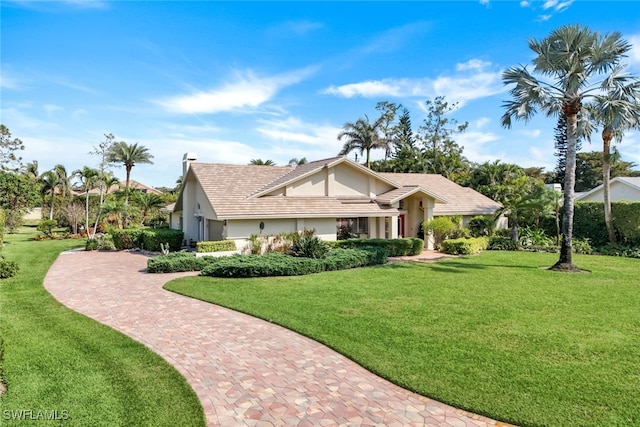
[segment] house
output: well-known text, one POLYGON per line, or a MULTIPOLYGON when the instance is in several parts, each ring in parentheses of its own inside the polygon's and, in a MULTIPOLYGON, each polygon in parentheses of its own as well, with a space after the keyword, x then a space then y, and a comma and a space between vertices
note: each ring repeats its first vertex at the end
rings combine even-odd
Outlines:
MULTIPOLYGON (((163 193, 156 189, 134 180, 130 180, 129 184, 131 189, 140 191, 141 193, 145 193, 159 195, 163 193)), ((120 182, 112 185, 103 193, 106 194, 110 194, 121 189, 125 187, 125 181, 120 182)), ((90 195, 100 195, 100 188, 94 188, 88 191, 90 195)), ((72 190, 72 193, 76 195, 85 195, 84 190, 72 190)))
MULTIPOLYGON (((469 218, 476 215, 492 215, 501 205, 471 189, 462 187, 439 175, 382 173, 377 173, 344 157, 337 157, 315 161, 294 167, 216 164, 200 163, 194 154, 188 152, 183 159, 183 184, 170 221, 173 228, 183 229, 186 239, 191 241, 233 239, 240 249, 251 234, 271 235, 314 228, 317 235, 326 240, 335 240, 342 228, 362 238, 392 238, 417 236, 422 222, 438 214, 443 215, 458 214, 469 218)), ((433 242, 427 238, 427 248, 433 248, 433 242)))
MULTIPOLYGON (((610 198, 612 202, 623 201, 640 201, 640 177, 616 177, 610 180, 610 198)), ((587 192, 576 194, 575 201, 604 201, 604 192, 603 185, 600 185, 587 192)))

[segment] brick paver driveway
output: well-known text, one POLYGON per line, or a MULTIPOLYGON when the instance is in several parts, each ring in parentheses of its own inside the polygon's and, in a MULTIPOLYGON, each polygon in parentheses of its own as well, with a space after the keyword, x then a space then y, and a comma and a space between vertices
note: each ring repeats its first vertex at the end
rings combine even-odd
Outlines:
POLYGON ((60 255, 45 278, 45 288, 58 300, 72 309, 118 330, 151 348, 175 367, 193 387, 202 404, 208 425, 235 426, 255 425, 320 426, 344 425, 355 426, 475 426, 506 425, 483 417, 467 413, 407 391, 375 376, 350 360, 316 342, 273 324, 214 305, 178 295, 162 289, 162 285, 171 279, 189 274, 145 274, 147 258, 143 255, 125 252, 68 252, 60 255))

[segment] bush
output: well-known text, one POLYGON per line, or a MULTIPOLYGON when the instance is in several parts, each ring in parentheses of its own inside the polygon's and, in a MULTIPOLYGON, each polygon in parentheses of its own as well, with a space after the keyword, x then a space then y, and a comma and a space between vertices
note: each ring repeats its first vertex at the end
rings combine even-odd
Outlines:
POLYGON ((540 229, 534 229, 529 227, 525 227, 520 229, 520 244, 524 247, 539 247, 543 248, 548 247, 554 247, 556 246, 552 238, 547 237, 544 230, 540 229))
POLYGON ((108 232, 113 238, 114 244, 117 250, 140 248, 142 245, 142 239, 143 229, 132 228, 130 229, 112 229, 108 232))
POLYGON ((4 242, 5 222, 5 213, 4 209, 0 208, 0 251, 2 247, 4 242))
POLYGON ((480 216, 474 216, 470 221, 468 225, 470 231, 471 237, 476 237, 489 236, 493 235, 494 230, 496 225, 494 219, 488 216, 478 215, 480 216))
POLYGON ((237 250, 235 242, 232 240, 223 240, 219 241, 202 241, 196 243, 196 252, 202 253, 207 252, 233 251, 237 250))
POLYGON ((315 234, 315 230, 305 230, 300 233, 295 235, 289 251, 290 254, 295 257, 312 258, 316 259, 323 258, 327 253, 329 249, 328 245, 315 234))
POLYGON ((186 252, 175 252, 167 255, 163 255, 151 258, 147 261, 147 268, 149 273, 169 273, 176 272, 197 271, 201 270, 207 265, 217 260, 217 258, 209 257, 196 257, 194 254, 186 252))
POLYGON ((478 253, 488 248, 489 240, 487 237, 478 237, 476 238, 465 238, 445 240, 441 245, 440 251, 444 253, 455 255, 470 255, 478 253))
POLYGON ((511 238, 507 237, 494 235, 489 238, 489 243, 487 249, 492 250, 496 250, 515 251, 520 250, 520 246, 519 242, 514 242, 511 238))
POLYGON ((100 250, 107 251, 111 251, 116 249, 112 235, 107 234, 105 235, 98 235, 94 238, 87 239, 85 246, 86 251, 100 250))
POLYGON ((352 239, 342 240, 335 242, 335 247, 348 248, 359 248, 374 247, 383 248, 387 251, 387 255, 391 257, 418 255, 424 250, 424 240, 417 238, 401 238, 397 239, 352 239))
POLYGON ((184 237, 184 233, 180 230, 164 228, 158 229, 144 229, 141 233, 141 247, 148 251, 161 252, 161 244, 169 243, 169 249, 172 251, 180 251, 184 237))
POLYGON ((19 266, 16 262, 12 261, 5 260, 4 257, 0 256, 0 279, 10 278, 16 275, 19 270, 19 266))
POLYGON ((597 248, 596 252, 602 255, 612 256, 616 256, 634 258, 640 258, 640 246, 630 247, 618 244, 608 244, 597 248))
POLYGON ((459 223, 456 223, 452 218, 445 216, 438 217, 435 217, 423 223, 423 230, 425 234, 432 233, 433 235, 436 247, 439 248, 441 243, 452 235, 459 227, 459 223))
POLYGON ((572 241, 572 248, 574 253, 581 254, 586 254, 588 255, 593 253, 593 252, 589 239, 584 239, 574 238, 572 241))
POLYGON ((52 229, 57 226, 57 221, 52 219, 53 220, 43 220, 39 222, 37 226, 37 230, 41 232, 48 238, 54 238, 53 235, 52 229))
POLYGON ((375 265, 381 265, 386 263, 388 259, 386 248, 378 247, 364 247, 357 249, 336 248, 332 249, 328 255, 324 260, 324 271, 333 271, 375 265))
POLYGON ((88 251, 93 251, 98 249, 98 239, 96 238, 88 238, 85 245, 85 250, 88 251))
POLYGON ((612 211, 613 223, 622 243, 626 244, 628 246, 633 246, 640 245, 640 202, 616 202, 612 204, 612 211))

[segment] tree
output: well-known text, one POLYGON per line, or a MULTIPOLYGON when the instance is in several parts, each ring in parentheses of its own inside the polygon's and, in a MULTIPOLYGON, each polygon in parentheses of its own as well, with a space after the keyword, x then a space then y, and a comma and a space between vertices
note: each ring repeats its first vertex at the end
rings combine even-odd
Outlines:
POLYGON ((501 163, 499 159, 492 162, 486 162, 476 166, 471 169, 469 182, 468 183, 470 187, 484 195, 503 204, 507 194, 514 193, 510 186, 511 182, 525 175, 524 171, 520 166, 513 164, 501 163))
POLYGON ((53 170, 49 170, 40 175, 39 180, 40 185, 41 183, 41 194, 43 198, 43 201, 46 201, 46 196, 50 195, 49 221, 53 219, 54 208, 55 198, 55 193, 58 186, 58 179, 57 175, 53 170))
MULTIPOLYGON (((603 159, 602 152, 595 151, 589 152, 581 152, 576 154, 576 179, 575 192, 585 192, 591 190, 599 185, 603 184, 603 159)), ((612 151, 609 157, 610 169, 610 174, 611 178, 619 176, 640 176, 638 171, 634 170, 637 165, 632 162, 624 161, 616 148, 612 146, 612 151)))
POLYGON ((505 85, 514 85, 509 91, 513 99, 504 103, 506 111, 502 117, 502 125, 510 129, 513 119, 527 121, 540 110, 551 116, 565 115, 567 123, 566 169, 564 180, 564 209, 562 241, 559 260, 552 268, 556 270, 573 271, 579 269, 573 264, 572 251, 576 151, 578 135, 578 117, 584 100, 595 95, 599 89, 607 89, 611 84, 611 80, 605 74, 615 70, 623 56, 631 49, 631 45, 622 39, 620 33, 616 32, 602 36, 580 25, 567 25, 552 31, 550 35, 540 41, 529 39, 529 48, 537 55, 533 60, 534 71, 544 79, 539 79, 529 72, 525 66, 511 67, 504 72, 502 77, 505 85))
POLYGON ((276 164, 273 160, 269 159, 265 160, 259 159, 251 159, 249 163, 250 165, 269 166, 275 166, 276 164))
POLYGON ((604 94, 595 96, 594 102, 586 107, 590 119, 594 126, 603 128, 601 134, 603 143, 602 160, 602 179, 604 199, 604 210, 605 222, 610 243, 615 243, 616 239, 612 218, 610 192, 611 164, 612 155, 611 150, 611 143, 614 137, 621 142, 625 129, 640 128, 640 81, 634 78, 630 80, 628 84, 616 85, 617 79, 611 84, 612 88, 604 94))
POLYGON ((12 171, 16 172, 20 169, 22 157, 18 156, 18 152, 24 150, 24 144, 19 138, 12 138, 12 135, 9 129, 3 124, 0 127, 0 171, 12 171))
POLYGON ((37 205, 40 200, 40 194, 38 188, 28 176, 6 171, 0 171, 0 187, 3 191, 0 191, 0 208, 4 209, 6 216, 5 220, 7 229, 12 232, 21 225, 23 217, 27 210, 37 205))
POLYGON ((289 160, 288 165, 293 167, 302 165, 308 163, 308 160, 305 158, 307 157, 303 157, 299 159, 297 158, 293 158, 289 160))
POLYGON ((163 199, 160 195, 149 193, 136 192, 134 200, 141 213, 141 224, 144 225, 147 218, 152 214, 157 214, 160 210, 160 208, 164 207, 165 203, 163 199))
POLYGON ((338 140, 346 139, 342 149, 338 155, 346 155, 355 150, 359 151, 361 157, 366 151, 366 165, 369 169, 371 165, 370 155, 371 149, 378 149, 382 148, 386 149, 387 145, 381 133, 381 126, 385 123, 386 117, 382 116, 372 123, 369 120, 368 116, 365 115, 365 119, 361 118, 354 123, 348 122, 343 125, 343 130, 337 135, 338 140))
POLYGON ((440 174, 450 179, 456 174, 460 174, 468 170, 468 160, 462 156, 463 148, 458 145, 453 138, 454 135, 464 132, 468 126, 467 122, 461 124, 455 119, 446 116, 457 108, 457 104, 449 105, 443 96, 438 96, 433 100, 426 100, 427 115, 419 129, 419 138, 423 145, 422 150, 424 166, 423 173, 431 173, 440 174))
POLYGON ((89 191, 96 187, 100 176, 99 170, 85 166, 84 167, 73 172, 73 176, 77 177, 81 183, 81 188, 85 193, 85 229, 88 235, 89 231, 89 191))
POLYGON ((123 214, 123 227, 127 228, 127 209, 129 200, 130 184, 130 177, 132 168, 137 164, 141 163, 146 164, 153 164, 152 159, 154 156, 150 154, 148 148, 145 147, 136 143, 132 144, 128 144, 124 141, 119 141, 111 146, 108 158, 110 163, 121 163, 124 165, 126 173, 125 190, 126 194, 124 203, 125 207, 123 214))
POLYGON ((98 228, 98 223, 102 215, 102 211, 104 200, 105 187, 107 190, 110 186, 106 180, 115 179, 108 172, 108 168, 110 155, 114 142, 115 136, 111 134, 104 134, 105 140, 96 147, 93 148, 90 154, 98 155, 100 159, 98 168, 99 174, 98 180, 99 196, 99 204, 93 229, 93 234, 87 229, 87 239, 93 239, 98 228))
POLYGON ((383 146, 379 147, 385 149, 385 160, 389 158, 391 154, 393 137, 394 137, 394 128, 392 124, 395 120, 398 109, 403 106, 386 101, 382 101, 377 103, 375 108, 380 112, 381 116, 380 115, 381 122, 380 129, 382 136, 380 141, 383 146))

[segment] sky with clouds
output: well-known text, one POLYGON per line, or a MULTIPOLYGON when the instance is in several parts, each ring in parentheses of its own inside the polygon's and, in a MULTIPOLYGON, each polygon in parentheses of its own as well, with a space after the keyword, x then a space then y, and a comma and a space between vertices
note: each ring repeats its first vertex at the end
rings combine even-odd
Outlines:
MULTIPOLYGON (((469 122, 468 130, 457 138, 469 160, 477 162, 500 160, 525 166, 554 167, 553 130, 557 120, 542 115, 506 130, 499 125, 508 88, 503 85, 500 73, 509 66, 530 64, 533 57, 527 40, 544 38, 559 25, 581 24, 601 33, 619 31, 634 47, 625 61, 630 72, 640 75, 640 1, 524 1, 304 2, 52 1, 0 1, 1 19, 0 120, 26 144, 23 161, 38 160, 41 172, 61 162, 70 170, 97 165, 98 159, 88 153, 112 132, 118 140, 145 145, 154 156, 154 165, 137 165, 131 177, 152 186, 173 186, 181 171, 182 154, 196 152, 200 161, 244 164, 257 157, 285 164, 292 158, 318 159, 335 156, 343 144, 336 138, 345 122, 376 116, 375 103, 385 100, 408 107, 416 131, 425 117, 425 101, 440 96, 458 107, 451 115, 460 122, 469 122)), ((640 164, 640 132, 628 132, 619 146, 624 159, 640 164)), ((583 146, 584 152, 600 149, 598 137, 583 146)), ((122 169, 113 170, 122 178, 122 169)))

